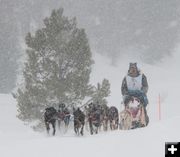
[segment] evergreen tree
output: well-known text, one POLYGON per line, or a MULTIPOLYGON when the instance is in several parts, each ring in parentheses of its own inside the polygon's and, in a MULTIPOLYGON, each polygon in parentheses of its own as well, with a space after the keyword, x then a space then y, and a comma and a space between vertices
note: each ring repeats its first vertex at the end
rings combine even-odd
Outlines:
POLYGON ((95 87, 92 93, 92 102, 96 104, 103 105, 107 105, 107 103, 106 96, 107 98, 110 94, 110 84, 108 80, 106 79, 105 78, 102 82, 102 84, 98 83, 97 86, 97 88, 95 87))
POLYGON ((86 35, 84 29, 77 28, 76 19, 74 18, 69 20, 67 17, 63 16, 63 10, 62 8, 58 10, 53 10, 51 16, 44 19, 44 25, 46 26, 41 29, 37 30, 35 34, 28 33, 26 37, 26 43, 28 47, 26 51, 27 56, 27 60, 25 64, 25 68, 23 73, 24 79, 23 86, 19 87, 16 96, 18 103, 18 117, 25 121, 37 120, 41 120, 42 115, 41 110, 44 110, 45 107, 54 105, 62 102, 68 105, 75 104, 80 102, 89 94, 89 90, 91 86, 89 84, 89 79, 91 71, 91 66, 93 62, 90 49, 86 35))

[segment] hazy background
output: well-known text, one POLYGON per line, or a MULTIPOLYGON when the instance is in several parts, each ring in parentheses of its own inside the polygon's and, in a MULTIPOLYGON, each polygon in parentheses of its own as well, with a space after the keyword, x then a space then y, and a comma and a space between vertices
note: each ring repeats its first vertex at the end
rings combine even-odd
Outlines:
POLYGON ((45 17, 50 15, 51 10, 55 8, 64 7, 65 15, 71 17, 77 16, 78 26, 85 28, 90 44, 95 62, 92 68, 91 83, 95 84, 102 81, 103 78, 107 78, 111 84, 111 94, 108 98, 108 104, 112 106, 117 106, 120 112, 124 106, 121 104, 122 98, 120 89, 122 79, 127 72, 129 62, 136 61, 140 69, 144 72, 147 77, 149 85, 148 98, 149 98, 148 113, 150 120, 150 124, 146 128, 127 131, 102 132, 97 135, 89 136, 89 132, 86 131, 84 138, 74 136, 74 132, 69 132, 65 135, 57 134, 56 138, 47 137, 46 134, 36 134, 16 118, 17 113, 16 102, 10 94, 0 94, 0 153, 2 157, 23 156, 29 157, 50 156, 72 156, 78 154, 79 157, 84 156, 124 156, 130 157, 136 154, 140 157, 149 156, 164 156, 164 143, 170 141, 177 141, 180 137, 179 113, 180 109, 179 99, 180 79, 180 44, 179 40, 180 30, 180 0, 0 0, 0 93, 10 93, 12 89, 16 86, 16 76, 20 74, 25 53, 25 48, 24 39, 27 32, 32 32, 43 26, 42 22, 45 17), (160 121, 158 118, 158 98, 159 94, 161 99, 162 116, 160 121), (79 148, 83 148, 80 154, 79 148), (138 149, 142 147, 138 147, 143 145, 143 149, 138 149), (95 151, 89 151, 90 148, 95 151))
POLYGON ((156 65, 164 59, 164 57, 170 57, 179 43, 180 1, 178 0, 0 0, 0 81, 0 93, 9 93, 15 86, 16 76, 20 71, 22 64, 21 59, 25 53, 25 47, 24 40, 26 33, 30 31, 32 32, 36 30, 40 27, 42 27, 43 19, 47 16, 49 16, 52 9, 63 7, 65 15, 71 17, 76 16, 79 27, 85 28, 87 35, 89 39, 91 48, 93 53, 101 54, 109 58, 111 64, 116 65, 124 60, 124 55, 127 58, 137 59, 137 60, 150 65, 156 65))

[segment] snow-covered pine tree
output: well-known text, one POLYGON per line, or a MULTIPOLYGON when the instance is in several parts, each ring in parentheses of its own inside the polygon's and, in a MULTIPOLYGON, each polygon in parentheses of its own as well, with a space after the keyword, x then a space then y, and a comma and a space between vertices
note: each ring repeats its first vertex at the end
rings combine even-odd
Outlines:
POLYGON ((18 104, 18 117, 25 121, 41 120, 42 116, 41 110, 45 110, 45 107, 54 105, 62 102, 68 105, 72 104, 76 104, 80 102, 86 96, 88 96, 90 87, 89 80, 90 75, 91 71, 91 66, 93 63, 92 56, 87 37, 84 29, 77 28, 76 19, 69 19, 63 15, 63 8, 56 10, 52 10, 51 16, 44 19, 44 23, 45 27, 41 29, 37 30, 35 34, 28 33, 26 37, 26 43, 28 47, 26 51, 27 56, 27 60, 25 64, 25 68, 23 73, 24 79, 23 86, 19 87, 16 96, 18 104))
POLYGON ((110 94, 110 84, 108 80, 107 79, 103 79, 102 84, 98 83, 97 86, 98 87, 93 88, 92 97, 92 102, 96 104, 103 105, 107 105, 107 101, 106 99, 110 94))

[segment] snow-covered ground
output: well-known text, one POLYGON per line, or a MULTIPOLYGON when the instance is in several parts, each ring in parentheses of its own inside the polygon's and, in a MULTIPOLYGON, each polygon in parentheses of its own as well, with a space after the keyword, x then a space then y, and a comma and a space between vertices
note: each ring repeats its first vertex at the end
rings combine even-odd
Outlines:
MULTIPOLYGON (((85 136, 81 137, 77 137, 72 131, 62 135, 59 132, 55 137, 47 136, 45 132, 41 133, 34 132, 31 128, 25 125, 21 121, 16 118, 17 111, 16 110, 16 101, 9 95, 0 94, 0 157, 48 157, 53 156, 64 157, 70 157, 74 156, 83 157, 101 157, 99 156, 108 157, 110 156, 117 157, 121 156, 128 157, 136 156, 141 157, 150 157, 155 156, 160 157, 164 157, 165 151, 165 142, 174 142, 180 140, 180 123, 179 125, 180 117, 180 113, 179 115, 180 107, 178 97, 178 91, 180 88, 180 75, 178 69, 179 65, 178 58, 180 58, 179 53, 175 53, 174 59, 168 59, 162 63, 155 66, 147 65, 139 63, 139 66, 147 76, 150 88, 148 94, 150 104, 148 111, 150 118, 150 124, 145 128, 127 131, 118 130, 114 131, 102 132, 97 135, 91 135, 86 131, 85 136), (159 93, 161 97, 162 119, 158 121, 158 113, 157 109, 158 97, 159 93)), ((115 66, 110 63, 107 59, 99 55, 95 55, 95 61, 96 63, 93 68, 93 72, 91 80, 94 84, 101 81, 104 77, 110 80, 111 84, 111 95, 108 99, 110 105, 115 105, 120 109, 122 108, 121 101, 122 101, 120 88, 121 86, 121 82, 128 69, 129 60, 124 59, 124 61, 120 62, 115 66)))

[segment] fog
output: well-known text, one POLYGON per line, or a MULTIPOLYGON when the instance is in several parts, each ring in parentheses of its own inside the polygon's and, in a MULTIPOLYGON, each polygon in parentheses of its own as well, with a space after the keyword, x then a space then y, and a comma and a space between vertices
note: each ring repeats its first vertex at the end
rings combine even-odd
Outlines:
POLYGON ((97 53, 109 58, 111 64, 116 65, 120 62, 124 62, 125 58, 128 60, 138 60, 144 64, 155 65, 162 63, 165 58, 172 58, 176 48, 179 44, 180 0, 150 0, 152 1, 146 0, 93 0, 44 0, 0 0, 0 7, 0 67, 5 67, 0 69, 1 79, 0 89, 2 93, 9 93, 16 85, 16 79, 14 76, 19 73, 22 66, 20 59, 22 59, 25 53, 25 45, 24 38, 28 31, 33 32, 42 27, 43 25, 43 19, 51 13, 52 9, 56 9, 62 7, 64 8, 64 15, 70 18, 75 17, 77 18, 78 26, 85 29, 88 37, 92 52, 94 55, 97 53))
POLYGON ((69 15, 76 15, 80 25, 85 28, 86 28, 90 41, 92 47, 102 54, 105 54, 112 58, 114 62, 118 58, 122 57, 122 55, 126 54, 138 57, 144 62, 151 64, 157 62, 167 55, 170 55, 172 51, 176 45, 178 41, 179 31, 179 13, 180 2, 176 0, 171 1, 167 0, 158 0, 160 1, 152 0, 151 1, 145 0, 125 0, 127 1, 121 0, 106 1, 104 0, 96 1, 78 0, 78 3, 73 2, 76 4, 65 6, 65 13, 69 15), (70 6, 72 9, 66 9, 70 6))
POLYGON ((1 0, 1 5, 3 8, 3 12, 7 12, 8 16, 7 19, 13 18, 14 28, 18 28, 20 34, 23 38, 28 31, 35 31, 37 28, 42 26, 43 19, 50 14, 51 10, 63 7, 66 16, 70 17, 76 17, 78 22, 79 26, 85 28, 92 48, 97 50, 98 53, 110 55, 114 59, 125 53, 130 55, 135 54, 140 57, 144 61, 150 63, 158 61, 164 56, 170 54, 179 40, 179 26, 180 6, 180 2, 176 0, 171 1, 167 0, 150 0, 152 1, 144 0, 110 0, 112 1, 104 0, 60 0, 33 0, 29 1, 17 0, 13 1, 7 0, 1 0))

